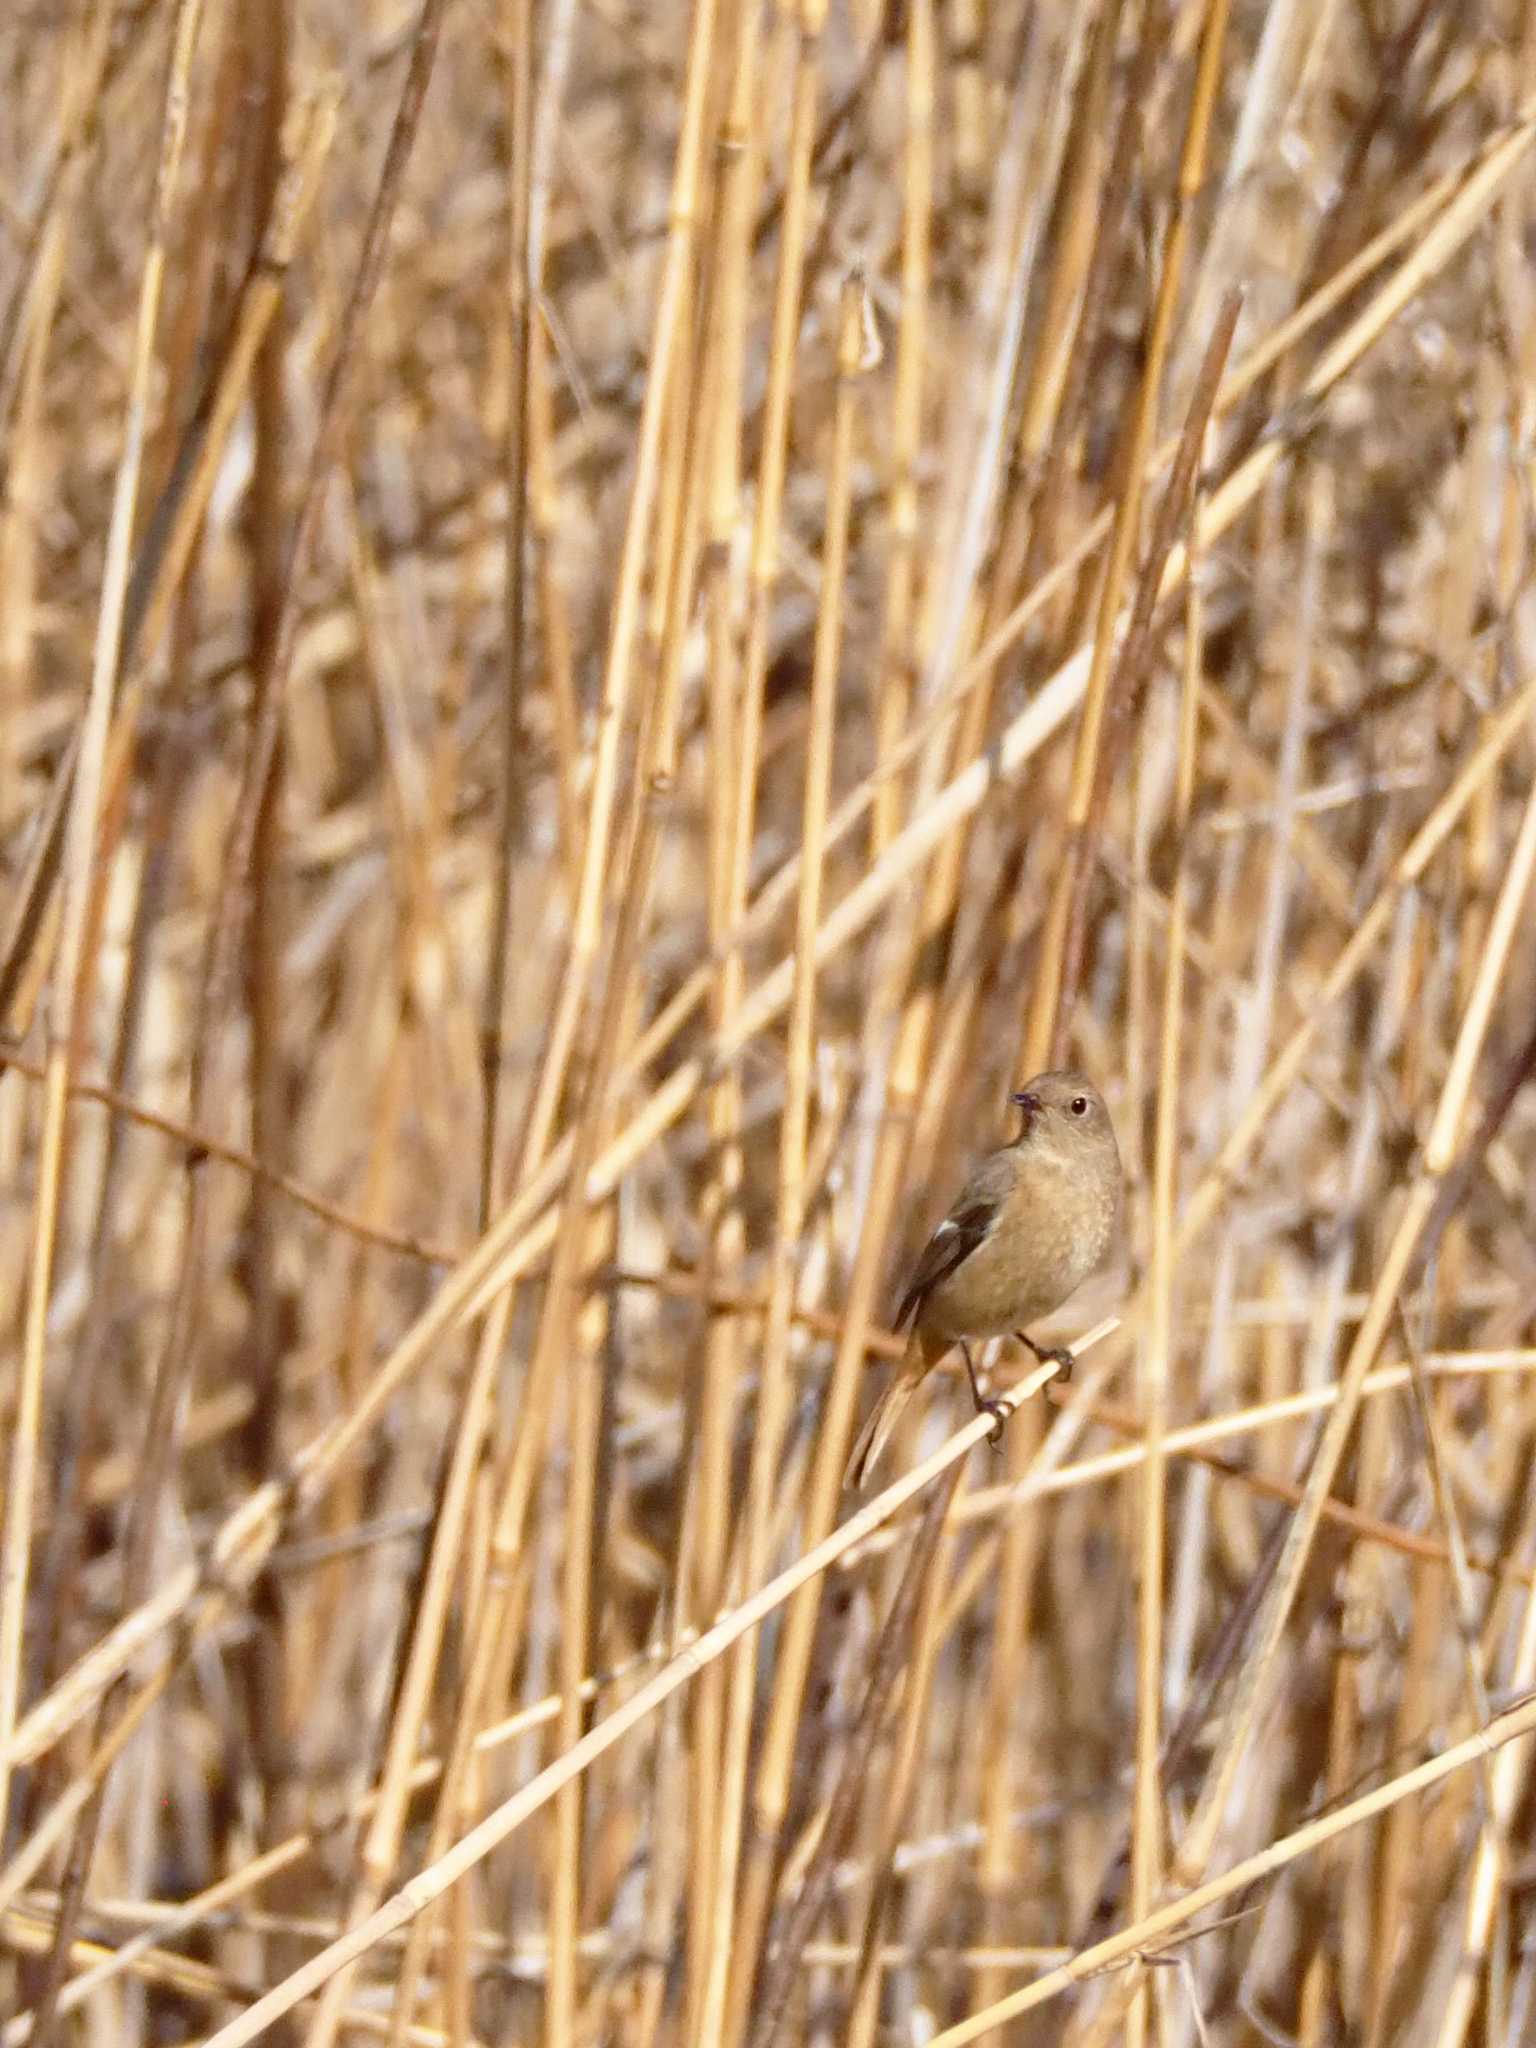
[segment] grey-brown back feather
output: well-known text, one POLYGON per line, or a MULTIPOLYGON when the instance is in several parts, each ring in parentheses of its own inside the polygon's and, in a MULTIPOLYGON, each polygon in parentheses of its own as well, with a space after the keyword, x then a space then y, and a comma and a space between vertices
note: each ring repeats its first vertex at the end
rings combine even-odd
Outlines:
POLYGON ((1002 1204, 1015 1185, 1016 1161, 1012 1152, 1002 1152, 985 1159, 970 1176, 943 1223, 936 1229, 919 1258, 897 1310, 893 1326, 898 1333, 917 1316, 928 1293, 957 1271, 987 1238, 1002 1204))

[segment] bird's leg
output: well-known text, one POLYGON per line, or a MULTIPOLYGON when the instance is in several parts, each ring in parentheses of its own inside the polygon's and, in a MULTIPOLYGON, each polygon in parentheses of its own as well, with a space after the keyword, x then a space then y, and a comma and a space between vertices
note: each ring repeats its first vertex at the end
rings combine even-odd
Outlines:
POLYGON ((1041 1348, 1024 1331, 1015 1331, 1015 1336, 1036 1358, 1040 1364, 1051 1363, 1057 1367, 1059 1378, 1064 1382, 1069 1379, 1075 1364, 1074 1354, 1066 1347, 1041 1348))
POLYGON ((968 1342, 962 1339, 960 1345, 967 1371, 977 1414, 987 1413, 994 1417, 994 1426, 987 1441, 996 1449, 1000 1446, 1002 1432, 1009 1411, 1001 1400, 982 1396, 968 1342))

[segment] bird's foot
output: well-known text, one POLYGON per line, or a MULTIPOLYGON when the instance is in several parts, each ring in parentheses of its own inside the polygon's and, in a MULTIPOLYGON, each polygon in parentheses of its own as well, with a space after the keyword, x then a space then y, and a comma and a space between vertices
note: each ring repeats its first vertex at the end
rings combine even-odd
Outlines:
POLYGON ((1041 1348, 1024 1331, 1018 1331, 1014 1334, 1033 1354, 1040 1364, 1052 1363, 1056 1366, 1059 1379, 1064 1382, 1070 1378, 1075 1364, 1075 1357, 1070 1349, 1061 1346, 1041 1348))
POLYGON ((993 1419, 993 1425, 986 1440, 995 1452, 1000 1452, 1004 1428, 1011 1412, 1007 1403, 998 1396, 979 1400, 977 1407, 978 1414, 989 1414, 993 1419))

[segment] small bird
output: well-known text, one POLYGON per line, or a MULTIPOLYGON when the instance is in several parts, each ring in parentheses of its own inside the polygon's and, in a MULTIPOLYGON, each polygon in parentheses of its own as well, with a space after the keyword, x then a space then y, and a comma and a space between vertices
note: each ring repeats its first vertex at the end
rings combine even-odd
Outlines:
POLYGON ((981 1396, 967 1340, 1013 1333, 1043 1362, 1055 1361, 1064 1376, 1074 1363, 1069 1350, 1041 1350, 1026 1333, 1028 1324, 1054 1311, 1087 1279, 1109 1249, 1121 1208, 1123 1173, 1109 1113, 1099 1093, 1081 1072, 1046 1071, 1009 1098, 1024 1119, 1017 1139, 978 1165, 920 1256, 895 1318, 895 1330, 911 1329, 897 1376, 880 1398, 860 1433, 847 1467, 846 1482, 861 1488, 916 1387, 957 1342, 963 1352, 977 1411, 998 1410, 981 1396))

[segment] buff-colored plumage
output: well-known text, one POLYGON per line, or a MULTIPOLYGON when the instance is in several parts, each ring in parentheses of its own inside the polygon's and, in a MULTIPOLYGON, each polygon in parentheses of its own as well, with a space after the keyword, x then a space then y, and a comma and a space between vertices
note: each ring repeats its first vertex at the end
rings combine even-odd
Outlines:
POLYGON ((907 1349, 894 1380, 868 1418, 848 1464, 849 1483, 862 1486, 912 1393, 955 1343, 1012 1333, 1024 1336, 1030 1324, 1061 1306, 1103 1260, 1115 1235, 1124 1180, 1114 1133, 1104 1101, 1084 1075, 1073 1070, 1045 1072, 1013 1098, 1024 1114, 1017 1140, 979 1164, 920 1257, 895 1319, 896 1329, 911 1325, 907 1349))

